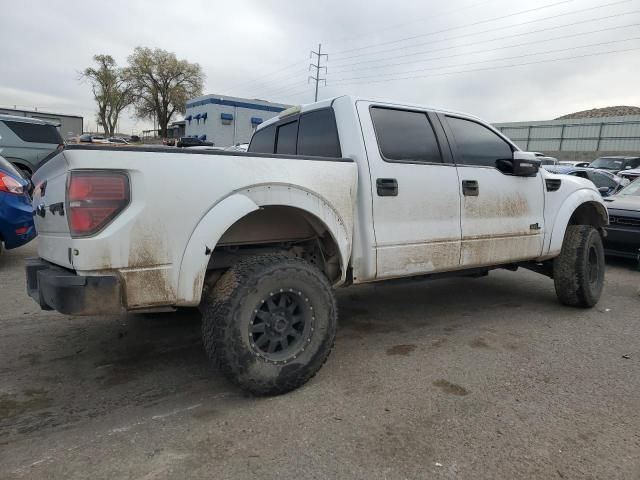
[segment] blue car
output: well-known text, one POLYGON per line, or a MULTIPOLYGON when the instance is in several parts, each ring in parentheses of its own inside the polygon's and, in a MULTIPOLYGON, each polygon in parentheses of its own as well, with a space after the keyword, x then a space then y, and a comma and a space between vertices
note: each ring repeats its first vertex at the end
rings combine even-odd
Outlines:
POLYGON ((29 192, 30 182, 24 178, 12 164, 0 156, 0 250, 3 244, 6 249, 16 248, 29 242, 37 235, 34 224, 32 207, 29 192))

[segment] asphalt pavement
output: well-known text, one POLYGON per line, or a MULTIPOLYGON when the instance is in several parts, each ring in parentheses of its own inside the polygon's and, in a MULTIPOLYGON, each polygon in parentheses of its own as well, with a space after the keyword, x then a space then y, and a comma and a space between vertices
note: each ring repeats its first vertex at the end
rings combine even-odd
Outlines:
POLYGON ((558 305, 551 280, 528 271, 495 271, 485 278, 462 278, 353 287, 339 291, 340 324, 335 348, 326 365, 309 384, 290 394, 272 398, 249 398, 221 377, 207 362, 201 343, 198 312, 73 318, 42 310, 25 294, 24 257, 35 255, 35 243, 0 256, 0 478, 5 479, 170 479, 204 478, 227 479, 523 479, 640 479, 640 274, 632 263, 609 261, 604 295, 595 309, 581 310, 558 305))

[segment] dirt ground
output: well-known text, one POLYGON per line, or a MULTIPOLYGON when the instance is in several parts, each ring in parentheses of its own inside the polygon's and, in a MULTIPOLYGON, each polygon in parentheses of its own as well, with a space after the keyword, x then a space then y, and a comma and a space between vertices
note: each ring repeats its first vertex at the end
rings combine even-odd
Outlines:
POLYGON ((339 291, 340 325, 336 347, 325 367, 308 385, 292 393, 274 398, 249 398, 228 383, 208 363, 201 347, 199 315, 195 312, 82 318, 41 311, 25 292, 23 258, 36 254, 34 244, 0 256, 0 479, 140 478, 291 479, 355 478, 360 479, 440 479, 639 479, 640 471, 640 274, 631 263, 609 261, 606 290, 598 306, 588 311, 558 305, 551 280, 533 273, 497 271, 482 279, 463 278, 356 287, 339 291))

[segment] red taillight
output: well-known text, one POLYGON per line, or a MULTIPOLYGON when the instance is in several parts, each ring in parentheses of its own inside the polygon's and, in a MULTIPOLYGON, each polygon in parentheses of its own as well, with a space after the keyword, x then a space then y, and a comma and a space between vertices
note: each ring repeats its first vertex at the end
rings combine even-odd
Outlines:
POLYGON ((80 172, 71 172, 67 190, 68 216, 69 225, 72 236, 88 236, 98 232, 127 207, 130 198, 128 177, 122 173, 98 172, 92 171, 80 172))
POLYGON ((1 172, 0 173, 0 190, 7 193, 18 194, 23 194, 24 190, 23 186, 18 181, 11 177, 1 172))

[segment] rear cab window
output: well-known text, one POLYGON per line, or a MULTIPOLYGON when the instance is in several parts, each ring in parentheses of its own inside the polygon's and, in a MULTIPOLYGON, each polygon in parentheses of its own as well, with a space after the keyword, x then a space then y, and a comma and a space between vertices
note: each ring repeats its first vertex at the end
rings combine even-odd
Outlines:
POLYGON ((298 120, 278 126, 277 128, 276 143, 276 149, 275 153, 287 155, 296 155, 298 128, 298 120))
POLYGON ((333 109, 323 109, 302 114, 300 118, 297 145, 297 155, 315 156, 337 158, 341 158, 341 151, 337 129, 333 109))
POLYGON ((258 130, 254 133, 247 152, 253 153, 278 154, 335 158, 341 158, 341 150, 334 112, 332 107, 303 113, 299 115, 286 118, 281 121, 258 130))
POLYGON ((275 134, 276 129, 274 124, 256 131, 252 137, 248 151, 248 152, 274 154, 275 134))
POLYGON ((37 143, 54 144, 58 145, 64 143, 62 138, 58 130, 54 125, 40 124, 25 122, 5 120, 4 122, 10 130, 18 136, 22 141, 30 143, 37 143))

